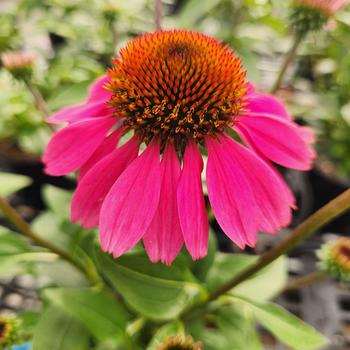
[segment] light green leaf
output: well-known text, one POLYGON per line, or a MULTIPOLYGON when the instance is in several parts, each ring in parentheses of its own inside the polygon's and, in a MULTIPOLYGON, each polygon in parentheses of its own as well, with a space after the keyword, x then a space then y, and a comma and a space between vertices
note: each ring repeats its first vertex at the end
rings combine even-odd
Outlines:
POLYGON ((319 349, 327 344, 327 339, 313 328, 284 309, 282 307, 272 303, 260 303, 249 300, 245 298, 238 298, 242 303, 249 306, 257 320, 273 334, 279 340, 295 350, 314 350, 319 349))
POLYGON ((213 290, 226 282, 230 279, 233 278, 250 265, 256 261, 256 257, 247 255, 239 254, 235 254, 217 253, 215 257, 214 263, 209 272, 207 278, 207 283, 209 290, 213 290))
POLYGON ((2 197, 6 197, 12 193, 17 191, 31 184, 32 180, 28 177, 26 176, 9 173, 5 173, 1 172, 0 175, 0 194, 2 197))
POLYGON ((161 264, 152 264, 144 254, 133 254, 127 255, 115 260, 105 254, 98 252, 97 259, 98 265, 100 270, 131 307, 141 314, 152 319, 165 320, 177 317, 183 309, 192 303, 203 291, 200 285, 192 281, 187 281, 191 273, 182 267, 174 266, 168 267, 161 264))
POLYGON ((53 284, 64 288, 81 287, 88 286, 89 284, 84 274, 69 263, 63 260, 52 261, 40 262, 36 263, 36 270, 39 276, 44 276, 48 286, 53 284))
POLYGON ((120 338, 124 336, 128 316, 126 311, 121 307, 111 295, 106 292, 101 292, 86 288, 82 289, 52 289, 45 289, 44 296, 50 300, 54 305, 58 306, 68 313, 70 313, 89 329, 92 335, 101 341, 120 338))
POLYGON ((287 259, 283 256, 272 263, 251 278, 240 284, 232 291, 233 294, 248 298, 257 301, 267 301, 272 299, 278 295, 285 287, 288 280, 287 259))
POLYGON ((45 201, 50 209, 56 214, 60 217, 64 217, 69 218, 70 214, 70 208, 69 204, 72 196, 71 192, 64 190, 58 188, 50 185, 44 187, 43 193, 45 201))
POLYGON ((179 321, 175 321, 170 323, 169 323, 159 328, 155 335, 153 337, 150 343, 147 348, 147 350, 157 350, 161 344, 163 344, 169 337, 176 336, 180 336, 185 337, 184 325, 179 321))
POLYGON ((33 349, 38 350, 66 350, 70 349, 79 350, 86 350, 90 349, 89 342, 89 334, 83 325, 72 316, 57 307, 51 306, 44 311, 34 332, 33 343, 33 349))
POLYGON ((27 258, 32 251, 31 247, 17 234, 9 231, 10 232, 0 232, 0 276, 5 278, 6 277, 10 277, 23 272, 30 267, 31 263, 27 258))
MULTIPOLYGON (((231 291, 234 295, 241 295, 255 300, 264 301, 269 300, 276 296, 285 286, 287 281, 287 272, 286 261, 284 257, 282 257, 275 261, 267 267, 244 282, 231 291)), ((255 262, 258 257, 239 254, 230 254, 218 253, 216 256, 215 261, 207 277, 207 284, 211 290, 216 288, 236 276, 246 268, 255 262)))

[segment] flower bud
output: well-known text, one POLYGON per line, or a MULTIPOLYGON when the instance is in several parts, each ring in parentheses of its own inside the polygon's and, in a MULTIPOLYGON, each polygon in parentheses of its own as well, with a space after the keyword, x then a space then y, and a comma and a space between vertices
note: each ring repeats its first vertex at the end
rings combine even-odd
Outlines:
POLYGON ((343 282, 350 282, 350 239, 345 237, 341 237, 331 241, 323 245, 317 254, 320 260, 320 264, 321 270, 333 277, 343 282))
POLYGON ((180 336, 176 336, 168 338, 166 342, 158 347, 157 350, 201 350, 202 346, 201 342, 197 342, 195 343, 193 342, 193 338, 190 336, 186 336, 188 337, 184 338, 180 336))
POLYGON ((0 315, 0 350, 4 350, 8 348, 10 346, 16 343, 19 338, 19 322, 15 317, 11 316, 0 315))
POLYGON ((23 80, 29 79, 32 73, 33 67, 35 60, 35 55, 31 53, 17 51, 19 52, 6 52, 1 55, 1 62, 4 67, 17 79, 25 79, 23 80))
POLYGON ((294 0, 293 8, 291 16, 291 22, 298 32, 305 33, 309 31, 316 31, 322 29, 327 23, 330 18, 345 7, 350 1, 348 0, 294 0))

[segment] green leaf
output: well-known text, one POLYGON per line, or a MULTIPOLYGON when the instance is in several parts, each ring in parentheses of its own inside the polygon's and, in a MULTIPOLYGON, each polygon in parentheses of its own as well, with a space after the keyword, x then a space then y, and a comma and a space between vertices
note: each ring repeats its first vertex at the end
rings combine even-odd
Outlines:
POLYGON ((0 276, 5 278, 13 276, 17 274, 25 272, 27 268, 29 268, 31 264, 28 259, 28 256, 32 251, 31 247, 17 234, 13 232, 7 231, 9 232, 0 232, 0 276))
POLYGON ((46 289, 43 295, 47 298, 54 304, 58 306, 68 313, 70 313, 80 321, 95 337, 101 341, 120 338, 124 336, 126 326, 128 317, 127 313, 116 301, 109 293, 101 291, 97 291, 86 288, 82 289, 46 289))
POLYGON ((318 332, 312 327, 296 317, 278 305, 271 303, 260 303, 249 300, 245 298, 238 298, 242 303, 249 306, 257 320, 277 338, 290 347, 297 350, 313 350, 318 349, 326 345, 328 341, 323 335, 318 332))
POLYGON ((278 295, 285 287, 288 280, 287 259, 283 256, 276 260, 251 278, 240 284, 232 291, 233 294, 251 299, 257 301, 266 301, 271 300, 278 295))
POLYGON ((225 337, 229 342, 230 346, 226 350, 262 350, 263 348, 256 329, 255 321, 252 316, 252 312, 246 307, 236 307, 233 306, 221 309, 218 313, 216 321, 218 327, 225 336, 225 337))
POLYGON ((71 200, 72 194, 68 191, 63 190, 50 185, 44 187, 43 193, 45 201, 50 209, 56 214, 60 217, 65 217, 69 218, 70 214, 70 208, 69 204, 71 200))
POLYGON ((43 313, 35 330, 33 340, 33 349, 38 350, 66 350, 70 349, 79 350, 86 350, 90 349, 89 342, 89 334, 83 325, 72 316, 58 308, 50 305, 43 313))
POLYGON ((194 274, 199 280, 204 281, 206 278, 207 274, 209 271, 214 262, 216 253, 217 251, 217 242, 216 237, 214 232, 210 231, 209 234, 209 238, 208 253, 206 257, 202 259, 193 262, 192 264, 192 268, 191 268, 194 274))
POLYGON ((55 285, 66 288, 77 287, 82 287, 90 285, 85 276, 81 271, 76 269, 76 268, 66 261, 62 260, 55 260, 57 261, 41 262, 36 263, 36 269, 39 276, 44 276, 47 284, 45 285, 55 285))
POLYGON ((56 110, 64 106, 80 103, 84 101, 87 96, 87 89, 91 82, 89 79, 88 81, 84 81, 79 83, 74 83, 69 87, 65 89, 61 89, 58 94, 49 99, 48 105, 51 110, 56 110))
POLYGON ((242 271, 256 261, 256 257, 242 254, 233 254, 217 253, 215 257, 214 263, 208 274, 207 279, 207 283, 209 290, 213 290, 226 282, 230 279, 235 277, 242 271))
POLYGON ((69 242, 70 236, 66 235, 60 230, 61 222, 60 218, 54 212, 46 211, 37 216, 33 221, 31 225, 32 225, 33 231, 45 239, 54 242, 58 246, 65 249, 69 246, 69 242))
MULTIPOLYGON (((287 273, 286 261, 283 256, 264 269, 236 287, 230 292, 235 295, 239 295, 250 298, 254 300, 264 301, 269 300, 276 296, 285 286, 288 278, 287 273), (270 283, 272 279, 274 283, 270 283)), ((207 283, 210 290, 213 290, 236 276, 246 268, 255 262, 258 257, 239 254, 230 254, 218 253, 215 258, 215 261, 211 269, 208 274, 207 283)))
POLYGON ((181 311, 193 302, 203 291, 200 285, 191 280, 188 280, 191 275, 189 271, 182 266, 175 266, 168 267, 162 264, 152 264, 144 254, 130 254, 115 260, 99 251, 97 254, 97 262, 100 270, 131 307, 141 314, 151 319, 164 320, 171 319, 177 317, 181 311))
POLYGON ((176 321, 169 323, 159 328, 156 333, 153 337, 151 341, 146 350, 157 350, 161 344, 163 344, 169 337, 176 336, 181 336, 185 337, 184 325, 179 321, 176 321))
POLYGON ((28 177, 26 176, 9 173, 2 173, 1 171, 0 176, 0 184, 1 182, 0 191, 0 196, 5 197, 9 196, 10 194, 19 190, 31 184, 32 180, 28 177))

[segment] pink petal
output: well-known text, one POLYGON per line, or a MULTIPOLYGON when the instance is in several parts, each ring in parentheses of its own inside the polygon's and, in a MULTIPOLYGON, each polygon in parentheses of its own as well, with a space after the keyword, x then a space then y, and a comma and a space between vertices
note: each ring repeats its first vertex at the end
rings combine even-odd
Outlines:
POLYGON ((48 118, 48 122, 53 123, 57 123, 68 122, 70 123, 80 121, 84 119, 103 116, 112 116, 113 111, 107 106, 107 102, 110 98, 112 94, 103 87, 108 81, 109 79, 107 75, 103 75, 103 76, 95 80, 90 87, 87 100, 83 103, 67 107, 60 110, 52 115, 48 118))
MULTIPOLYGON (((248 245, 253 243, 258 229, 268 233, 274 233, 282 227, 288 225, 291 219, 291 207, 294 207, 294 198, 287 186, 281 178, 271 167, 262 160, 253 152, 226 136, 221 136, 219 141, 207 138, 208 149, 209 153, 207 172, 208 191, 210 200, 216 217, 226 233, 230 238, 234 240, 236 233, 234 227, 225 227, 230 219, 230 209, 225 203, 220 203, 220 194, 226 189, 227 194, 222 197, 222 202, 233 201, 230 196, 236 197, 236 202, 231 205, 233 209, 240 212, 241 219, 247 220, 249 217, 254 223, 247 229, 248 225, 241 225, 245 230, 244 236, 248 245), (233 179, 244 175, 246 183, 239 184, 237 178, 235 185, 233 179), (228 229, 233 230, 233 235, 229 234, 228 229), (214 166, 219 165, 219 170, 214 166), (249 195, 248 187, 252 195, 249 195)), ((231 226, 235 225, 234 219, 232 219, 231 226)), ((240 221, 236 225, 240 226, 240 221)))
POLYGON ((177 193, 177 202, 181 226, 186 246, 193 259, 198 259, 206 256, 208 245, 208 220, 202 187, 201 174, 203 167, 203 161, 199 150, 195 143, 191 141, 189 141, 186 147, 183 162, 183 167, 178 186, 177 193))
POLYGON ((64 108, 55 113, 48 118, 48 123, 58 123, 67 122, 71 123, 80 121, 92 118, 101 117, 111 117, 113 114, 113 110, 106 105, 107 100, 99 100, 101 101, 80 104, 64 108))
POLYGON ((88 101, 104 100, 105 101, 109 100, 112 94, 104 86, 109 80, 109 79, 108 75, 104 75, 96 79, 89 88, 88 101))
POLYGON ((153 141, 140 156, 135 159, 120 176, 112 187, 104 201, 101 209, 99 225, 100 225, 100 239, 103 250, 113 254, 114 257, 119 257, 134 246, 140 240, 147 230, 154 216, 159 203, 161 179, 160 176, 160 146, 158 142, 153 141))
POLYGON ((163 154, 161 164, 161 186, 159 203, 158 208, 150 225, 147 231, 143 237, 143 241, 147 252, 152 262, 157 262, 160 260, 168 265, 174 260, 180 251, 183 243, 183 237, 180 225, 177 205, 176 194, 177 186, 180 175, 180 164, 173 145, 168 145, 163 154))
POLYGON ((299 129, 299 133, 300 131, 301 136, 304 140, 306 143, 313 144, 316 142, 316 138, 314 133, 312 129, 309 127, 304 126, 300 126, 299 129))
POLYGON ((245 172, 236 156, 235 147, 237 143, 226 136, 222 136, 218 139, 211 137, 207 137, 208 155, 207 171, 206 175, 209 199, 216 218, 226 235, 242 249, 244 249, 245 245, 254 246, 256 242, 257 237, 256 233, 258 226, 257 208, 253 192, 245 172))
POLYGON ((246 109, 252 112, 256 113, 260 113, 273 115, 281 117, 290 120, 292 119, 284 105, 276 98, 274 96, 257 92, 254 89, 248 96, 247 101, 246 99, 247 104, 246 109))
POLYGON ((74 194, 71 206, 71 220, 74 222, 79 221, 86 228, 90 228, 98 225, 99 214, 104 199, 111 188, 121 173, 125 170, 129 163, 137 157, 139 145, 138 140, 134 137, 128 142, 105 157, 92 167, 79 183, 79 184, 74 194))
POLYGON ((116 130, 107 137, 104 140, 101 144, 87 161, 87 162, 83 164, 79 170, 79 180, 99 161, 114 150, 115 150, 121 136, 122 130, 123 129, 119 128, 116 130))
POLYGON ((51 175, 57 176, 64 175, 77 169, 87 161, 102 142, 108 132, 116 121, 114 118, 101 118, 97 119, 90 119, 75 123, 56 132, 50 141, 43 156, 43 161, 46 165, 45 172, 51 175))
POLYGON ((305 140, 305 132, 301 131, 299 127, 294 123, 287 120, 272 115, 260 114, 255 115, 252 114, 241 117, 234 128, 245 137, 245 140, 267 158, 278 164, 291 168, 301 170, 307 170, 311 168, 315 154, 313 150, 305 140))

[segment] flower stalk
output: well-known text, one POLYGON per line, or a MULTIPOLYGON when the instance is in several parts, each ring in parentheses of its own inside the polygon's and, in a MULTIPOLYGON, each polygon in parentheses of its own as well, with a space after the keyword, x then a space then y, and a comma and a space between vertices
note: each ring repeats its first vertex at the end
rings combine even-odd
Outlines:
POLYGON ((162 0, 155 0, 155 22, 156 30, 158 31, 162 30, 162 23, 163 9, 162 0))
POLYGON ((101 285, 101 280, 96 270, 86 267, 83 263, 76 259, 67 252, 59 247, 44 239, 34 232, 33 231, 28 223, 21 218, 14 208, 12 208, 6 200, 0 196, 0 210, 10 223, 17 229, 19 233, 35 242, 37 245, 47 249, 56 254, 61 258, 65 260, 71 264, 84 274, 91 283, 93 285, 101 285))
POLYGON ((199 309, 203 309, 211 302, 217 299, 238 285, 251 277, 281 256, 289 252, 293 249, 300 243, 307 239, 319 229, 343 213, 350 209, 350 189, 348 189, 316 212, 294 229, 291 235, 273 248, 265 253, 253 264, 224 284, 211 292, 204 301, 195 305, 183 313, 182 318, 188 318, 199 311, 199 309))
POLYGON ((298 277, 291 280, 287 285, 283 292, 289 291, 292 290, 297 290, 305 288, 317 283, 321 282, 327 278, 327 275, 320 271, 314 271, 304 276, 298 277))
MULTIPOLYGON (((48 107, 43 97, 39 91, 33 84, 29 79, 24 79, 24 82, 27 87, 29 92, 30 92, 33 97, 35 104, 36 108, 40 111, 45 119, 49 117, 51 113, 50 112, 48 107)), ((51 124, 47 123, 45 124, 54 132, 54 128, 51 124)))
POLYGON ((288 52, 285 57, 279 72, 271 90, 271 93, 275 94, 279 89, 283 81, 285 74, 286 73, 289 66, 293 61, 296 55, 298 49, 302 41, 305 36, 305 32, 299 31, 297 31, 294 36, 293 44, 288 52))

